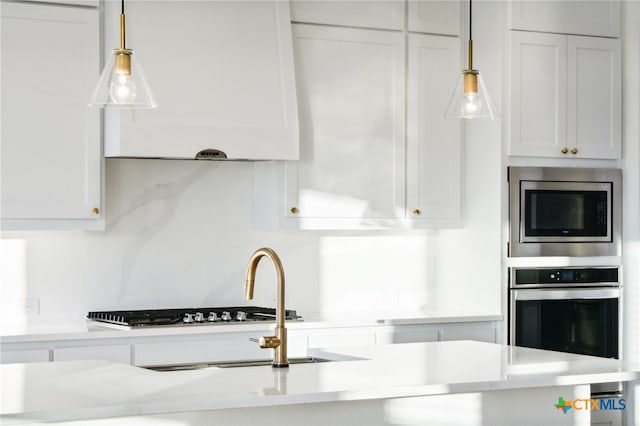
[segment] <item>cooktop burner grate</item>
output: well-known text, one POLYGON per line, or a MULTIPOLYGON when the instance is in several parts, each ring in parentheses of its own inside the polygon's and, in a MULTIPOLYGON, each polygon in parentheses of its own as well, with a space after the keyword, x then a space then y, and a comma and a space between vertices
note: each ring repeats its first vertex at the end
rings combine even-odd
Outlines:
MULTIPOLYGON (((88 312, 87 318, 94 321, 132 327, 142 327, 163 326, 182 325, 186 326, 237 323, 263 321, 275 321, 276 310, 272 308, 249 306, 236 306, 232 307, 211 307, 143 310, 99 311, 88 312)), ((295 310, 285 310, 285 320, 301 320, 295 310)))

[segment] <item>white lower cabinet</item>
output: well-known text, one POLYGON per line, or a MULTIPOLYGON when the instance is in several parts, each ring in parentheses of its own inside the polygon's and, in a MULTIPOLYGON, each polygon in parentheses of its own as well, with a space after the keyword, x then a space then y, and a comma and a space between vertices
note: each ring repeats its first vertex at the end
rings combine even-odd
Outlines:
POLYGON ((409 343, 424 342, 433 342, 438 340, 439 333, 437 329, 433 328, 426 328, 419 326, 403 326, 393 330, 378 332, 376 338, 377 345, 378 344, 409 343))
POLYGON ((88 108, 88 102, 100 72, 99 38, 100 32, 98 8, 42 4, 34 2, 3 2, 1 10, 1 47, 3 60, 1 64, 1 108, 0 185, 0 227, 5 230, 21 229, 99 229, 105 225, 102 219, 102 166, 99 110, 88 108))
MULTIPOLYGON (((271 350, 262 349, 249 339, 273 334, 271 329, 246 332, 210 333, 178 335, 125 337, 84 340, 78 339, 20 343, 3 343, 0 347, 0 362, 5 363, 18 363, 99 359, 140 366, 151 366, 241 360, 270 359, 273 355, 271 350)), ((418 324, 329 327, 319 328, 288 328, 288 354, 290 358, 305 357, 310 348, 335 348, 351 346, 368 346, 380 344, 426 342, 442 340, 474 340, 490 342, 496 342, 496 324, 490 321, 470 323, 418 324)))
POLYGON ((443 327, 438 330, 439 334, 439 341, 464 340, 470 340, 487 342, 492 343, 496 343, 496 329, 492 326, 474 326, 450 325, 449 326, 443 327))
POLYGON ((0 357, 0 363, 4 364, 13 363, 49 362, 50 360, 50 352, 49 348, 4 350, 3 347, 0 357))
POLYGON ((83 346, 69 347, 61 347, 53 349, 53 361, 61 361, 82 360, 99 359, 112 361, 125 364, 131 364, 131 346, 128 344, 122 344, 118 345, 83 346))

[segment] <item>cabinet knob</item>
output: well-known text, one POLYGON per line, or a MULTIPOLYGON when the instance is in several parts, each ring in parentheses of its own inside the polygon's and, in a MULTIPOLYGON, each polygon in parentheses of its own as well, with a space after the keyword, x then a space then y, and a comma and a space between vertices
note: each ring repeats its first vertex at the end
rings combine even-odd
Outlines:
POLYGON ((575 155, 576 154, 578 153, 578 149, 577 148, 573 148, 571 151, 571 153, 575 155))
POLYGON ((99 208, 96 207, 91 210, 91 213, 96 216, 97 216, 101 213, 100 212, 99 208))
POLYGON ((565 154, 568 153, 568 148, 565 147, 561 149, 561 153, 565 154))
POLYGON ((412 212, 412 213, 414 216, 418 216, 421 215, 421 210, 417 209, 414 209, 412 212))
POLYGON ((299 212, 298 208, 294 207, 293 206, 290 210, 291 213, 293 214, 297 214, 299 212))

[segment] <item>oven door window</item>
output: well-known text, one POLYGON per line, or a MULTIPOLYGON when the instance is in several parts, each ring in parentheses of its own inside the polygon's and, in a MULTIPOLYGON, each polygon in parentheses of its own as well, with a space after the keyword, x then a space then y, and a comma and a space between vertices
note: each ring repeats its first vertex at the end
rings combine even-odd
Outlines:
POLYGON ((612 358, 618 358, 618 298, 611 299, 559 300, 530 300, 516 301, 515 318, 515 345, 520 346, 612 358))
POLYGON ((526 190, 524 204, 525 213, 524 230, 525 236, 538 237, 608 237, 608 223, 607 191, 566 191, 544 190, 526 190))

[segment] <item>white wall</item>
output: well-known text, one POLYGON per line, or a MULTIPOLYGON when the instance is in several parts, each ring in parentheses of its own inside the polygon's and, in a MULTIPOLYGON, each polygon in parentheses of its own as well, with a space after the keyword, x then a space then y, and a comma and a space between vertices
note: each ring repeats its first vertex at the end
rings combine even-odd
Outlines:
POLYGON ((625 337, 624 348, 624 357, 628 360, 640 362, 640 83, 638 79, 640 75, 640 1, 624 1, 623 7, 623 123, 623 228, 624 302, 624 317, 623 332, 625 337))

